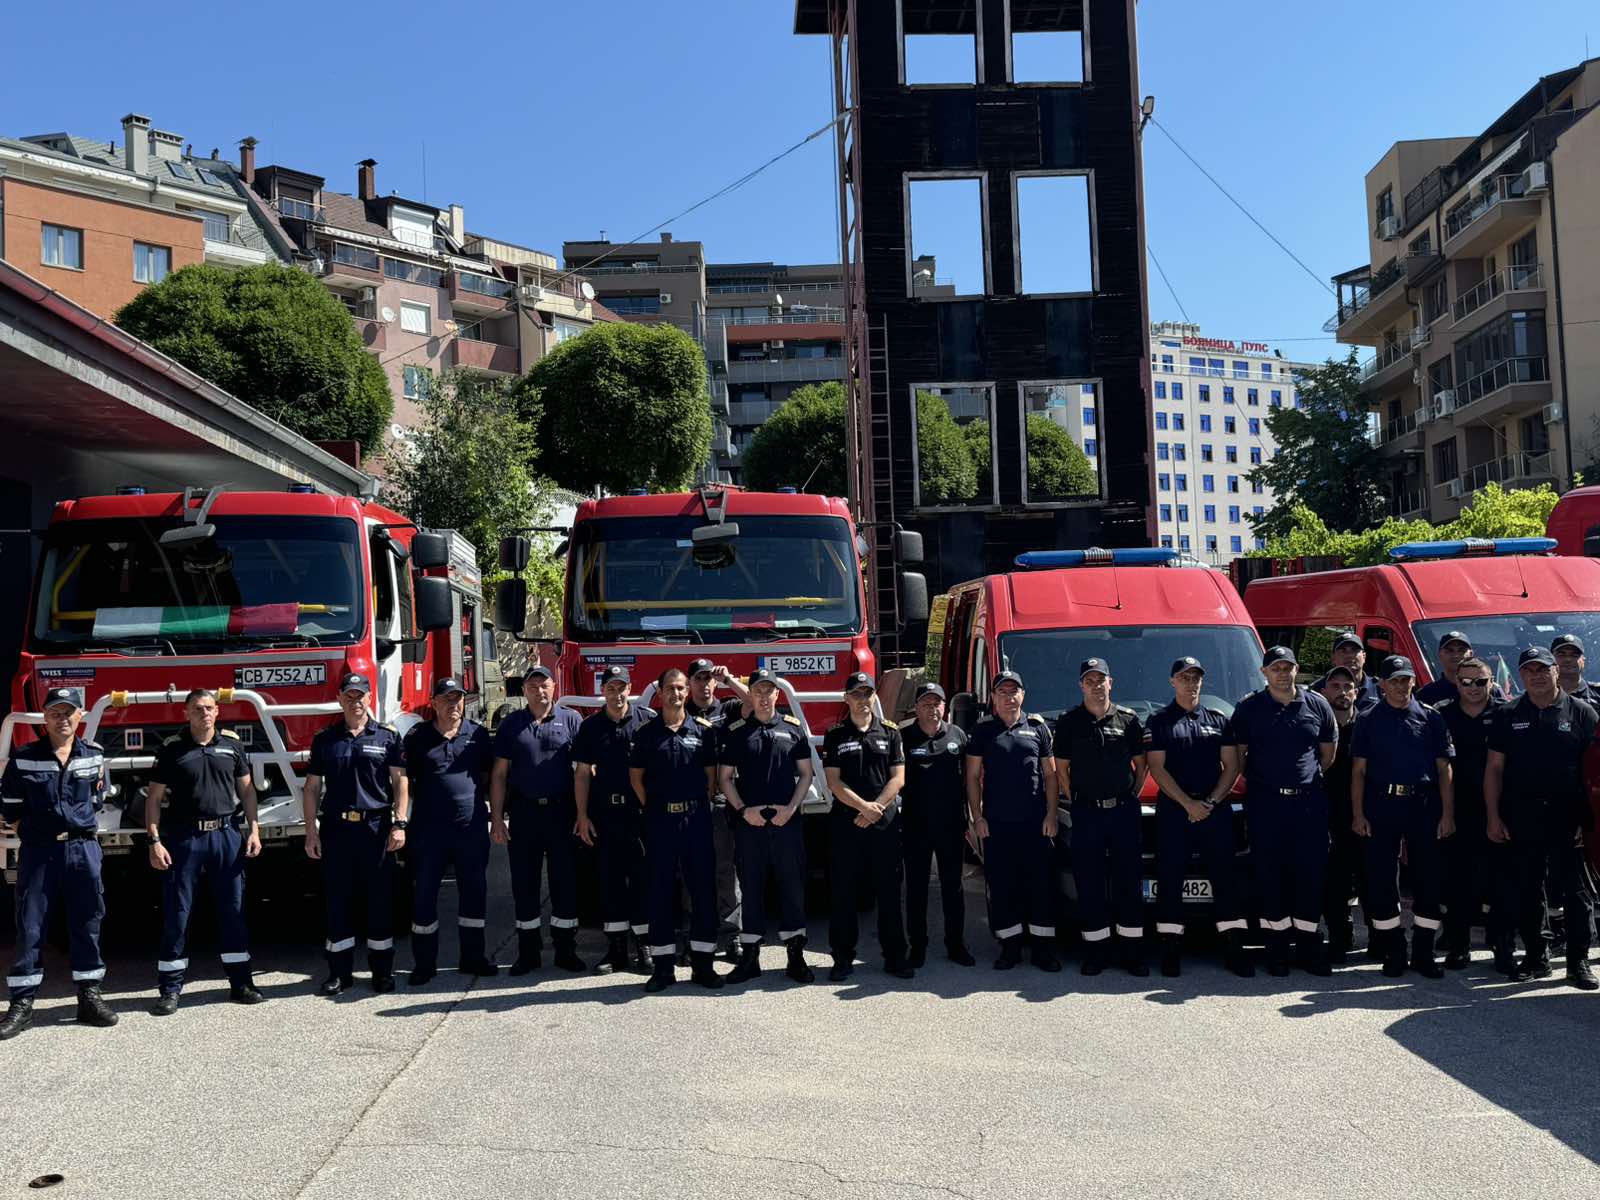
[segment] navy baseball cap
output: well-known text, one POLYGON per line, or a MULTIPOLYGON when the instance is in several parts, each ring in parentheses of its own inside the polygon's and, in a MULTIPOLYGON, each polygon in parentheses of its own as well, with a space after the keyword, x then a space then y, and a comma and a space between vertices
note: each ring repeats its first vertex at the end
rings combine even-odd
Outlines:
POLYGON ((914 703, 930 695, 942 700, 947 699, 945 691, 938 682, 924 681, 917 686, 914 695, 914 703))
POLYGON ((611 664, 604 667, 597 675, 598 684, 602 689, 611 682, 620 681, 627 683, 631 682, 631 676, 626 667, 619 664, 611 664))
POLYGON ((340 680, 339 689, 341 693, 349 691, 367 694, 371 692, 371 683, 369 678, 363 674, 357 673, 346 673, 340 680))
POLYGON ((1528 665, 1555 666, 1555 660, 1551 651, 1542 647, 1531 646, 1522 650, 1518 658, 1518 669, 1528 665))
POLYGON ((1558 649, 1566 647, 1573 647, 1581 654, 1585 654, 1585 645, 1579 636, 1569 633, 1560 635, 1553 640, 1550 647, 1552 653, 1558 649))
POLYGON ((529 665, 524 672, 523 678, 524 682, 528 679, 539 676, 554 680, 553 670, 541 663, 536 662, 529 665))
POLYGON ((1458 630, 1453 630, 1445 633, 1441 638, 1438 645, 1440 650, 1453 642, 1460 642, 1470 650, 1473 646, 1466 634, 1458 630))
POLYGON ((1106 675, 1110 675, 1110 667, 1104 658, 1092 657, 1084 660, 1079 664, 1080 680, 1090 672, 1099 672, 1106 675))
POLYGON ((1183 656, 1173 661, 1169 675, 1175 676, 1187 670, 1193 670, 1198 672, 1203 676, 1205 671, 1199 660, 1191 656, 1183 656))
POLYGON ((1347 645, 1353 646, 1358 649, 1364 649, 1364 642, 1352 631, 1346 631, 1337 637, 1333 644, 1333 649, 1338 649, 1347 645))
POLYGON ((876 685, 872 676, 867 673, 858 671, 849 675, 844 684, 843 691, 847 694, 863 687, 876 691, 876 685))
POLYGON ((432 696, 436 698, 454 692, 465 694, 466 689, 458 680, 452 677, 445 677, 436 681, 432 690, 432 696))
POLYGON ((1393 678, 1404 677, 1415 678, 1416 672, 1409 658, 1399 655, 1392 655, 1385 658, 1380 665, 1378 672, 1380 678, 1386 681, 1393 678))
POLYGON ((71 705, 75 709, 81 709, 83 705, 83 693, 81 689, 73 687, 55 687, 48 690, 44 699, 43 709, 47 710, 52 707, 63 704, 71 705))
POLYGON ((777 686, 777 675, 768 668, 757 668, 751 671, 746 682, 748 687, 752 688, 759 683, 766 683, 777 686))
POLYGON ((1298 660, 1293 650, 1287 646, 1277 645, 1267 648, 1264 653, 1262 664, 1263 668, 1268 667, 1280 662, 1287 662, 1298 666, 1298 660))
POLYGON ((715 664, 709 659, 703 657, 692 660, 686 668, 686 673, 691 680, 697 674, 710 672, 714 670, 715 664))
POLYGON ((1003 683, 1012 682, 1022 689, 1025 685, 1022 676, 1016 671, 1009 669, 1003 669, 994 675, 990 687, 991 691, 997 690, 1003 683))
POLYGON ((1351 682, 1355 683, 1355 673, 1351 668, 1343 666, 1332 666, 1318 683, 1319 688, 1338 674, 1351 682))

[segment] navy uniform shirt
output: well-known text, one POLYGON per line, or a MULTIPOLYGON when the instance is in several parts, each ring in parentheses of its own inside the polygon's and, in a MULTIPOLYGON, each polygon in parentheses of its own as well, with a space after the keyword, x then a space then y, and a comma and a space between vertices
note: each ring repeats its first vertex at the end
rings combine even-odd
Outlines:
POLYGON ((15 750, 0 782, 6 819, 11 822, 21 821, 20 835, 26 840, 49 840, 64 832, 93 833, 97 827, 96 815, 103 806, 108 777, 101 747, 75 735, 65 764, 60 762, 48 738, 42 738, 15 750))
POLYGON ((454 738, 445 738, 431 721, 418 723, 405 737, 403 755, 411 790, 412 823, 469 825, 486 817, 483 799, 491 766, 492 742, 487 729, 473 721, 464 719, 454 738))
POLYGON ((1583 754, 1596 735, 1597 710, 1565 693, 1558 693, 1557 702, 1541 710, 1524 694, 1517 702, 1498 707, 1490 724, 1488 749, 1505 755, 1500 815, 1508 825, 1532 830, 1548 826, 1571 828, 1590 824, 1590 811, 1582 774, 1583 754))
MULTIPOLYGON (((879 719, 875 714, 864 730, 858 729, 848 717, 826 731, 821 748, 821 757, 824 768, 833 767, 839 771, 841 784, 866 801, 875 801, 888 782, 894 766, 905 764, 903 737, 894 722, 879 719)), ((835 814, 852 818, 858 815, 856 809, 836 800, 832 809, 835 814)))
POLYGON ((571 708, 555 707, 539 721, 525 708, 512 713, 503 720, 494 737, 494 757, 509 761, 506 783, 509 801, 519 798, 566 800, 572 795, 572 749, 583 719, 571 708))
POLYGON ((1352 759, 1366 759, 1365 794, 1369 800, 1379 797, 1387 786, 1437 785, 1437 759, 1454 759, 1455 752, 1447 726, 1437 711, 1412 699, 1405 708, 1397 708, 1386 701, 1365 711, 1358 716, 1352 738, 1352 759))
POLYGON ((722 700, 713 699, 710 705, 702 707, 692 700, 686 702, 685 709, 688 716, 692 718, 701 718, 709 722, 714 730, 712 741, 714 753, 718 749, 722 732, 731 722, 740 718, 743 712, 743 702, 736 698, 730 697, 722 700))
POLYGON ((1131 759, 1144 753, 1144 728, 1131 709, 1113 704, 1105 716, 1097 718, 1080 704, 1059 717, 1055 731, 1056 755, 1069 763, 1072 796, 1093 800, 1111 799, 1130 793, 1136 775, 1131 759))
POLYGON ((989 822, 1042 821, 1046 810, 1044 787, 1044 760, 1053 756, 1053 738, 1048 724, 1042 716, 1023 712, 1014 724, 1008 725, 992 712, 976 722, 964 756, 982 760, 983 817, 989 822))
POLYGON ((1224 733, 1224 745, 1246 747, 1247 753, 1245 772, 1248 783, 1266 789, 1315 787, 1321 779, 1319 762, 1320 744, 1337 744, 1338 732, 1335 714, 1324 696, 1297 686, 1294 699, 1286 704, 1278 702, 1266 687, 1241 699, 1224 733))
POLYGON ((238 807, 237 782, 251 774, 245 748, 233 732, 218 728, 210 742, 202 745, 195 741, 190 730, 185 728, 182 732, 166 740, 158 753, 153 779, 167 787, 166 821, 179 826, 233 815, 238 807))
POLYGON ((755 715, 733 718, 721 731, 719 763, 734 768, 739 797, 747 807, 786 806, 793 796, 798 780, 799 764, 810 760, 810 747, 806 731, 799 720, 790 713, 777 712, 771 721, 762 722, 755 715))
POLYGON ((1191 712, 1174 701, 1151 717, 1145 733, 1144 749, 1163 752, 1165 769, 1189 798, 1203 801, 1210 796, 1222 773, 1221 754, 1222 738, 1228 720, 1220 711, 1199 705, 1191 712))
POLYGON ((1465 829, 1470 818, 1478 823, 1473 832, 1481 836, 1484 816, 1483 779, 1488 749, 1488 739, 1495 713, 1501 705, 1490 701, 1477 716, 1470 716, 1462 708, 1458 699, 1447 699, 1436 707, 1448 729, 1457 755, 1453 762, 1453 788, 1458 826, 1465 829))
POLYGON ((1337 744, 1333 762, 1323 773, 1324 784, 1330 803, 1330 825, 1341 837, 1350 832, 1350 820, 1353 812, 1351 799, 1352 755, 1355 724, 1361 713, 1355 712, 1353 720, 1337 726, 1337 744))
POLYGON ((644 770, 644 786, 647 812, 660 812, 664 804, 703 800, 708 797, 707 769, 715 766, 714 729, 706 718, 686 715, 678 729, 671 728, 659 713, 634 735, 630 766, 644 770))
POLYGON ((593 766, 594 772, 589 791, 588 814, 593 819, 599 819, 607 808, 616 807, 638 812, 638 800, 630 785, 628 773, 635 734, 657 715, 647 705, 630 704, 628 711, 621 721, 614 720, 604 708, 582 720, 570 751, 574 762, 593 766))
POLYGON ((401 738, 394 729, 369 718, 359 734, 352 734, 342 718, 315 734, 310 750, 308 773, 319 776, 323 781, 321 812, 332 815, 348 810, 372 812, 386 810, 393 802, 389 772, 391 768, 404 768, 401 738))
POLYGON ((906 759, 906 777, 902 792, 904 815, 909 828, 964 828, 966 823, 966 804, 964 770, 968 737, 958 726, 941 722, 933 734, 925 734, 917 722, 911 720, 900 730, 906 759))

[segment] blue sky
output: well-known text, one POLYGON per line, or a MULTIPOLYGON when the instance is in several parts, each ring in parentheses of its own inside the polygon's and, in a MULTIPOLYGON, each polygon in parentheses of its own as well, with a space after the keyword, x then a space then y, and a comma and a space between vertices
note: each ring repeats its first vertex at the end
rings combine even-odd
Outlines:
MULTIPOLYGON (((692 204, 824 124, 831 114, 825 43, 791 35, 791 0, 593 0, 588 3, 326 5, 295 9, 169 2, 137 8, 63 1, 20 7, 8 20, 12 52, 0 81, 0 130, 12 136, 60 130, 117 140, 121 115, 137 110, 205 150, 257 136, 259 163, 282 162, 321 174, 340 190, 353 190, 357 160, 376 158, 379 189, 465 206, 472 230, 557 252, 563 238, 634 235, 692 204), (45 48, 58 45, 70 30, 71 68, 45 48)), ((1435 0, 1407 5, 1369 0, 1144 0, 1139 4, 1141 91, 1157 96, 1156 118, 1322 278, 1362 262, 1366 251, 1362 176, 1395 139, 1475 133, 1542 75, 1580 61, 1587 35, 1600 55, 1600 5, 1591 0, 1435 0)), ((1333 299, 1209 185, 1155 127, 1145 135, 1149 239, 1189 315, 1212 336, 1271 342, 1293 357, 1323 357, 1335 348, 1318 338, 1333 299)), ((823 261, 837 256, 831 141, 821 138, 733 193, 670 227, 677 238, 705 240, 711 260, 823 261)), ((1156 319, 1179 315, 1165 284, 1151 271, 1151 312, 1156 319)))

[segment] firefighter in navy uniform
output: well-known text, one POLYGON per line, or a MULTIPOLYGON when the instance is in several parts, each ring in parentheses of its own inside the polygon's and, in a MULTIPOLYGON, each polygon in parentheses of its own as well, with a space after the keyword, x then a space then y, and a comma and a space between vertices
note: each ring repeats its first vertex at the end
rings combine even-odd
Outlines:
MULTIPOLYGON (((1327 700, 1335 715, 1338 739, 1334 761, 1323 773, 1329 804, 1329 854, 1324 889, 1324 915, 1327 924, 1329 963, 1342 964, 1354 946, 1354 923, 1351 910, 1353 899, 1362 898, 1363 916, 1367 916, 1364 883, 1364 844, 1354 831, 1350 798, 1351 748, 1357 708, 1355 675, 1348 667, 1332 667, 1316 684, 1316 690, 1327 700)), ((1375 953, 1380 949, 1369 942, 1369 950, 1375 953)))
POLYGON ((787 947, 787 975, 796 982, 810 983, 815 976, 805 961, 805 847, 799 814, 814 775, 808 732, 795 715, 776 712, 778 689, 774 673, 760 668, 748 676, 751 714, 734 718, 722 730, 719 752, 719 781, 729 807, 739 821, 736 829, 742 901, 741 960, 726 979, 735 984, 760 976, 759 949, 766 932, 765 899, 768 874, 776 879, 779 901, 779 940, 787 947))
POLYGON ((1161 939, 1161 973, 1171 978, 1181 974, 1181 949, 1184 930, 1182 889, 1191 855, 1198 854, 1211 886, 1214 923, 1226 941, 1226 966, 1241 978, 1255 974, 1243 945, 1247 926, 1243 916, 1232 809, 1227 793, 1218 790, 1224 773, 1221 749, 1227 718, 1223 713, 1200 702, 1205 669, 1197 659, 1187 655, 1172 662, 1170 674, 1175 700, 1149 719, 1144 742, 1147 767, 1161 793, 1157 803, 1157 931, 1161 939))
MULTIPOLYGON (((1461 631, 1451 630, 1442 635, 1438 645, 1440 675, 1416 691, 1415 697, 1420 703, 1435 706, 1445 700, 1458 698, 1457 676, 1459 665, 1466 657, 1473 654, 1473 649, 1467 635, 1461 631)), ((1502 698, 1497 694, 1493 698, 1497 700, 1502 698)))
POLYGON ((1289 647, 1273 646, 1264 652, 1262 672, 1268 685, 1239 701, 1223 738, 1227 785, 1242 771, 1247 777, 1246 812, 1262 927, 1267 941, 1268 974, 1281 977, 1289 972, 1292 945, 1301 968, 1320 977, 1332 972, 1319 931, 1329 844, 1328 805, 1322 772, 1334 764, 1338 739, 1337 721, 1330 705, 1320 694, 1296 685, 1297 658, 1289 647))
POLYGON ((1559 635, 1552 641, 1550 649, 1556 663, 1558 674, 1558 684, 1562 691, 1594 707, 1600 703, 1600 686, 1587 681, 1584 677, 1586 663, 1584 643, 1580 637, 1571 633, 1559 635))
POLYGON ((629 968, 631 962, 648 973, 651 963, 646 941, 649 930, 646 902, 647 877, 642 810, 628 776, 634 736, 656 716, 649 707, 633 702, 630 695, 631 676, 623 665, 607 665, 599 675, 604 706, 581 722, 573 747, 576 833, 581 842, 596 849, 603 925, 609 949, 594 969, 602 975, 629 968), (636 957, 630 960, 628 940, 630 929, 634 937, 636 957))
POLYGON ((65 902, 72 974, 78 992, 77 1021, 100 1028, 115 1025, 118 1018, 101 997, 101 982, 106 972, 99 945, 99 930, 104 911, 100 847, 96 838, 97 819, 108 784, 102 748, 77 736, 82 713, 80 692, 74 688, 51 688, 44 697, 45 736, 15 751, 0 782, 6 822, 19 824, 20 847, 15 891, 17 950, 9 976, 10 1004, 0 1024, 0 1041, 17 1036, 32 1025, 34 997, 43 979, 42 954, 49 909, 55 902, 65 902))
POLYGON ((1567 983, 1586 991, 1600 986, 1587 962, 1592 904, 1584 879, 1581 834, 1593 825, 1582 769, 1583 755, 1596 735, 1597 710, 1559 689, 1554 656, 1543 647, 1529 647, 1519 654, 1518 670, 1524 689, 1523 697, 1496 710, 1490 728, 1484 786, 1488 837, 1495 843, 1509 843, 1509 861, 1503 896, 1494 903, 1498 939, 1508 943, 1514 928, 1523 938, 1525 954, 1513 977, 1520 980, 1547 977, 1551 970, 1543 939, 1547 879, 1550 903, 1564 909, 1567 983))
POLYGON ((575 951, 578 926, 575 819, 572 748, 582 719, 573 709, 555 707, 554 679, 548 667, 534 662, 523 675, 522 692, 527 706, 507 716, 494 735, 494 762, 490 776, 491 841, 508 849, 519 952, 509 974, 523 975, 541 966, 541 876, 547 863, 555 966, 574 973, 586 967, 575 951))
POLYGON ((439 939, 438 896, 446 867, 453 865, 457 884, 459 969, 462 974, 493 977, 498 969, 485 955, 487 872, 490 842, 485 801, 492 762, 492 742, 487 729, 465 717, 465 689, 459 681, 448 677, 437 680, 432 688, 434 720, 414 726, 405 736, 403 754, 411 791, 414 891, 411 987, 428 983, 437 973, 439 939))
POLYGON ((1084 947, 1082 974, 1098 975, 1108 963, 1113 913, 1124 967, 1137 978, 1150 974, 1145 957, 1139 796, 1147 772, 1143 726, 1131 709, 1115 705, 1111 698, 1112 676, 1106 660, 1091 657, 1080 664, 1081 703, 1058 718, 1054 740, 1061 793, 1069 797, 1072 833, 1071 855, 1084 947))
POLYGON ((1441 924, 1442 841, 1455 831, 1451 762, 1455 753, 1445 721, 1436 710, 1417 702, 1413 696, 1415 673, 1409 658, 1389 655, 1379 667, 1385 700, 1358 716, 1352 742, 1351 804, 1353 830, 1366 840, 1367 919, 1372 936, 1383 944, 1383 975, 1397 978, 1405 973, 1408 956, 1400 921, 1398 869, 1402 841, 1405 846, 1413 896, 1411 967, 1427 979, 1444 975, 1433 954, 1441 924))
MULTIPOLYGON (((734 962, 739 961, 738 943, 742 932, 740 875, 737 866, 736 816, 729 810, 726 799, 719 789, 712 796, 712 829, 716 868, 718 923, 718 949, 734 962)), ((749 711, 749 688, 724 667, 702 657, 689 662, 687 670, 689 693, 685 707, 690 717, 709 721, 719 738, 722 727, 749 711), (725 687, 735 694, 723 700, 715 699, 718 686, 725 687)), ((686 886, 681 894, 686 901, 688 894, 686 886)))
POLYGON ((1034 965, 1048 972, 1060 971, 1060 963, 1051 946, 1056 936, 1052 849, 1058 821, 1057 771, 1050 728, 1043 716, 1024 712, 1025 689, 1020 674, 1003 669, 990 681, 990 714, 977 721, 965 752, 965 781, 972 822, 982 848, 993 932, 1001 948, 993 967, 1007 971, 1021 962, 1025 932, 1034 965))
POLYGON ((400 737, 394 729, 373 719, 369 709, 370 679, 351 672, 340 680, 341 718, 319 732, 312 741, 303 797, 306 854, 323 863, 327 930, 326 950, 331 974, 318 990, 325 996, 336 996, 353 984, 355 933, 354 909, 357 892, 364 896, 367 922, 367 955, 374 992, 394 991, 393 901, 396 851, 404 847, 409 801, 400 737))
POLYGON ((1356 687, 1355 709, 1359 712, 1382 701, 1382 692, 1376 679, 1365 671, 1366 657, 1363 641, 1352 630, 1337 636, 1332 648, 1331 657, 1332 666, 1345 668, 1350 671, 1356 687))
POLYGON ((945 692, 938 683, 924 682, 916 688, 914 703, 915 720, 900 727, 907 764, 903 800, 906 911, 910 967, 923 966, 929 939, 927 915, 931 871, 937 864, 947 958, 959 965, 972 966, 975 961, 964 940, 965 908, 962 882, 968 807, 963 766, 968 738, 960 728, 945 722, 945 692))
POLYGON ((907 964, 902 909, 903 848, 899 798, 905 776, 903 740, 894 722, 880 719, 874 712, 876 689, 872 676, 857 671, 847 678, 844 689, 848 715, 825 734, 820 753, 833 802, 828 819, 830 894, 830 949, 833 959, 829 981, 842 982, 852 974, 859 929, 857 901, 863 876, 871 876, 877 911, 877 932, 887 974, 903 979, 913 978, 915 970, 907 964))
MULTIPOLYGON (((1489 881, 1501 868, 1506 851, 1488 842, 1482 783, 1488 754, 1488 738, 1499 704, 1491 698, 1492 677, 1487 663, 1471 655, 1460 660, 1454 671, 1458 697, 1441 700, 1436 706, 1450 733, 1456 753, 1452 773, 1457 831, 1444 843, 1443 923, 1444 967, 1459 970, 1470 965, 1471 932, 1487 900, 1491 902, 1489 881)), ((1497 971, 1509 975, 1517 968, 1509 947, 1491 937, 1497 971)))
POLYGON ((165 872, 163 898, 164 920, 158 968, 158 998, 151 1012, 163 1017, 176 1011, 188 964, 185 952, 188 923, 196 890, 203 876, 207 879, 218 921, 222 962, 229 981, 232 1001, 252 1005, 265 999, 252 983, 247 929, 243 909, 245 859, 258 856, 261 849, 256 797, 247 756, 237 734, 217 728, 218 696, 210 689, 194 689, 184 698, 188 729, 166 740, 160 750, 146 800, 146 831, 152 868, 165 872), (170 842, 161 837, 164 820, 170 842))

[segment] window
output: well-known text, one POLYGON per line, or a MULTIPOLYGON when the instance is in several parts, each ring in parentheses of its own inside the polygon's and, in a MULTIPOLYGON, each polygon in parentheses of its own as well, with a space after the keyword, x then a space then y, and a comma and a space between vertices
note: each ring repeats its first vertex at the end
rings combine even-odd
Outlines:
MULTIPOLYGON (((1394 208, 1392 188, 1386 188, 1377 196, 1375 204, 1375 230, 1381 231, 1384 221, 1394 216, 1394 208)), ((1380 231, 1380 236, 1384 235, 1380 231)))
POLYGON ((1200 414, 1199 419, 1199 430, 1203 433, 1208 433, 1212 432, 1211 414, 1200 414))
POLYGON ((1238 448, 1234 445, 1227 445, 1225 448, 1225 461, 1229 463, 1238 463, 1238 448))
POLYGON ((1171 535, 1162 535, 1160 539, 1161 548, 1169 549, 1173 548, 1173 539, 1171 535))
POLYGON ((1082 294, 1095 292, 1092 177, 1083 173, 1066 174, 1014 174, 1015 227, 1017 231, 1016 288, 1022 294, 1082 294))
POLYGON ((1231 364, 1234 378, 1248 379, 1249 375, 1249 362, 1240 360, 1233 360, 1231 364))
POLYGON ((1270 406, 1276 408, 1281 407, 1282 401, 1282 394, 1280 390, 1275 389, 1270 392, 1270 406))
POLYGON ((1434 447, 1434 483, 1443 483, 1459 478, 1456 438, 1452 436, 1434 447))
POLYGON ((1235 475, 1227 475, 1227 489, 1229 493, 1236 494, 1240 492, 1240 485, 1239 476, 1235 475))
POLYGON ((1155 399, 1166 399, 1166 385, 1164 381, 1156 381, 1153 386, 1155 399))
POLYGON ((1185 428, 1184 421, 1184 414, 1180 412, 1174 412, 1172 415, 1172 429, 1175 431, 1181 431, 1185 428))
POLYGON ((1223 400, 1225 404, 1235 404, 1235 389, 1231 386, 1223 386, 1223 400))
POLYGON ((428 305, 414 302, 401 301, 401 326, 403 331, 427 336, 431 330, 431 310, 428 305))
POLYGON ((1012 82, 1020 84, 1077 84, 1085 82, 1089 73, 1083 26, 1087 6, 1043 3, 1038 0, 1001 0, 1007 4, 1007 22, 1010 40, 1008 52, 1012 82))
POLYGON ((1213 504, 1207 504, 1203 506, 1203 520, 1208 523, 1215 523, 1216 519, 1216 506, 1213 504))
POLYGON ((911 250, 907 265, 907 295, 929 300, 982 295, 988 291, 985 232, 987 226, 984 182, 980 177, 934 178, 906 176, 906 217, 911 250))
POLYGON ((171 266, 171 248, 135 242, 133 273, 135 281, 145 283, 159 283, 169 275, 171 266))
POLYGON ((1228 520, 1230 524, 1239 524, 1241 519, 1241 510, 1239 505, 1230 505, 1228 508, 1228 520))
POLYGON ((1296 410, 1302 407, 1302 399, 1300 393, 1296 390, 1293 394, 1293 406, 1296 410))
POLYGON ((1189 519, 1190 510, 1188 504, 1179 504, 1177 507, 1177 518, 1180 523, 1186 523, 1189 519))
POLYGON ((1204 357, 1198 357, 1190 356, 1188 362, 1190 372, 1194 374, 1204 374, 1206 361, 1204 357))
POLYGON ((1175 490, 1179 492, 1187 492, 1188 488, 1188 478, 1187 474, 1176 474, 1174 480, 1175 490))
POLYGON ((1208 443, 1202 443, 1200 447, 1202 462, 1212 462, 1214 459, 1214 453, 1212 444, 1208 443))
POLYGON ((1085 455, 1092 458, 1097 456, 1097 440, 1094 438, 1085 438, 1084 445, 1084 451, 1085 455))
POLYGON ((1269 362, 1261 362, 1260 367, 1261 377, 1266 380, 1270 380, 1273 375, 1273 365, 1269 362))
POLYGON ((203 218, 203 240, 225 243, 231 241, 231 220, 226 214, 203 210, 191 210, 203 218))
POLYGON ((1202 477, 1202 490, 1207 493, 1211 493, 1215 491, 1215 477, 1211 474, 1204 474, 1202 477))
POLYGON ((1254 516, 1259 517, 1264 515, 1264 507, 1260 505, 1255 505, 1252 509, 1252 513, 1254 516))
POLYGON ((1083 426, 1093 427, 1096 423, 1096 411, 1094 407, 1090 406, 1086 406, 1082 410, 1081 414, 1083 426))
POLYGON ((915 432, 914 453, 917 506, 946 506, 987 505, 995 503, 995 471, 993 457, 993 388, 982 384, 913 385, 912 394, 915 432))
POLYGON ((1165 412, 1159 411, 1155 413, 1155 428, 1158 430, 1166 430, 1168 427, 1168 418, 1165 412))
MULTIPOLYGON (((383 262, 383 270, 386 277, 430 287, 441 287, 443 283, 443 270, 392 258, 384 257, 383 262)), ((601 297, 604 303, 615 310, 615 306, 610 297, 601 297)), ((342 260, 336 252, 335 260, 361 262, 360 258, 342 260)))
POLYGON ((1255 480, 1251 480, 1251 493, 1259 495, 1264 493, 1264 485, 1260 482, 1255 480))
POLYGON ((1231 435, 1236 433, 1236 417, 1232 415, 1226 415, 1224 418, 1224 432, 1231 435))
POLYGON ((389 232, 397 241, 430 250, 434 247, 434 217, 427 212, 391 205, 389 232))
POLYGON ((1172 444, 1173 458, 1177 461, 1186 461, 1187 455, 1187 444, 1180 442, 1172 444))
POLYGON ((599 297, 601 303, 612 311, 620 315, 653 315, 661 313, 662 307, 659 294, 652 293, 640 295, 606 295, 599 297))
POLYGON ((1160 442, 1156 444, 1156 456, 1158 461, 1167 461, 1169 458, 1169 445, 1165 442, 1160 442))
POLYGON ((1202 384, 1198 386, 1198 394, 1200 402, 1208 404, 1211 400, 1210 385, 1202 384))
POLYGON ((1254 465, 1260 465, 1262 462, 1262 448, 1258 446, 1250 448, 1250 462, 1254 465))
POLYGON ((1191 541, 1190 536, 1186 534, 1181 534, 1179 540, 1179 549, 1186 552, 1191 549, 1191 541))
POLYGON ((1173 382, 1171 387, 1172 399, 1180 402, 1183 398, 1183 385, 1178 382, 1173 382))
POLYGON ((1161 364, 1160 369, 1166 373, 1172 373, 1174 370, 1174 356, 1167 354, 1160 355, 1161 364))
POLYGON ((1230 551, 1236 554, 1242 552, 1242 537, 1239 535, 1231 535, 1229 541, 1230 547, 1230 551))
POLYGON ((558 345, 566 341, 579 336, 588 330, 589 326, 581 323, 557 317, 552 320, 553 344, 558 345))
POLYGON ((1094 459, 1098 452, 1098 380, 1024 382, 1020 387, 1026 444, 1023 478, 1024 503, 1051 503, 1098 497, 1101 491, 1098 472, 1084 458, 1094 459), (1083 455, 1075 453, 1073 442, 1083 455))
POLYGON ((427 389, 427 369, 422 367, 408 365, 403 368, 403 393, 406 398, 414 400, 420 400, 425 397, 427 389))
POLYGON ((1165 473, 1158 473, 1158 491, 1171 491, 1171 478, 1169 474, 1165 473))
POLYGON ((42 229, 41 263, 45 265, 82 270, 84 265, 83 255, 82 230, 48 224, 43 224, 42 229))
POLYGON ((1253 547, 1257 550, 1262 550, 1266 548, 1266 541, 1264 537, 1258 536, 1253 537, 1253 547))
POLYGON ((1248 418, 1247 426, 1249 435, 1257 438, 1260 434, 1260 418, 1248 418))
POLYGON ((1259 389, 1251 387, 1247 389, 1247 406, 1259 406, 1259 389))
POLYGON ((1218 539, 1217 535, 1205 535, 1205 548, 1207 553, 1215 555, 1218 551, 1218 539))
POLYGON ((914 86, 941 85, 972 85, 978 81, 978 0, 950 3, 937 0, 900 0, 898 12, 901 36, 902 82, 914 86))
POLYGON ((1220 378, 1224 376, 1224 369, 1225 365, 1224 360, 1218 359, 1210 359, 1208 362, 1208 373, 1212 376, 1220 378))
POLYGON ((1159 505, 1159 520, 1163 522, 1171 522, 1172 518, 1172 504, 1164 503, 1159 505))

